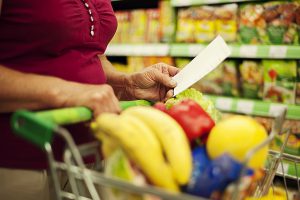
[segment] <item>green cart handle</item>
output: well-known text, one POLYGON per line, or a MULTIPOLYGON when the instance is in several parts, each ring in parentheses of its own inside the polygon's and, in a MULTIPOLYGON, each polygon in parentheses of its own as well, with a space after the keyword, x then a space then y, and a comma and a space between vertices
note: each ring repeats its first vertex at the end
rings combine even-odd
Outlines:
MULTIPOLYGON (((22 110, 16 111, 13 115, 11 119, 11 126, 15 134, 27 140, 43 149, 46 143, 51 143, 55 132, 59 127, 59 126, 73 124, 87 121, 91 120, 93 115, 91 110, 85 107, 74 107, 72 108, 68 108, 56 109, 47 111, 31 112, 26 110, 22 110)), ((135 101, 124 101, 120 102, 120 106, 122 110, 124 110, 130 107, 142 105, 143 106, 149 106, 153 104, 149 101, 143 100, 137 100, 135 101)))

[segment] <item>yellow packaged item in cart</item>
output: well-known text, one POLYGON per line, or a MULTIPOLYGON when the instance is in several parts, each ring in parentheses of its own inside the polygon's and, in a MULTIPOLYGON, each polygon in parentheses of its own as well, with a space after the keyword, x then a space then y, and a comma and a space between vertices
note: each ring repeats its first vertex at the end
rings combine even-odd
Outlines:
POLYGON ((237 12, 238 8, 237 4, 226 4, 228 5, 221 6, 216 8, 214 14, 215 15, 216 33, 222 36, 226 42, 235 42, 237 38, 237 12))
POLYGON ((195 39, 197 43, 207 43, 211 41, 215 38, 216 34, 215 22, 214 15, 214 9, 216 8, 209 6, 201 6, 203 7, 194 8, 192 11, 192 18, 194 19, 195 27, 195 39))

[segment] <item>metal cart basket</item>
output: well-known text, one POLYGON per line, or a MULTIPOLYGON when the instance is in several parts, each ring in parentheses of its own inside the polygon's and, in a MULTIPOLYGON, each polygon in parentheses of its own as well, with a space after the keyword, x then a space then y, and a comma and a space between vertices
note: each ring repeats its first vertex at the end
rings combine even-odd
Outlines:
MULTIPOLYGON (((107 177, 103 172, 105 164, 101 159, 99 152, 99 147, 98 143, 87 144, 80 146, 76 146, 70 134, 66 129, 62 127, 63 125, 87 121, 92 118, 92 112, 88 109, 81 106, 76 108, 68 108, 48 111, 36 112, 35 113, 22 110, 15 113, 12 118, 12 126, 17 134, 43 149, 46 153, 48 158, 51 176, 54 184, 57 199, 80 199, 107 200, 101 192, 108 188, 112 188, 136 195, 148 195, 157 199, 176 200, 204 200, 204 198, 197 197, 185 194, 174 194, 153 186, 142 187, 111 177, 107 177), (66 147, 63 157, 63 161, 58 161, 54 159, 51 143, 55 134, 64 139, 66 143, 66 147), (70 187, 67 191, 63 189, 58 176, 59 171, 63 171, 67 175, 70 187), (88 155, 93 155, 96 160, 96 164, 93 169, 89 169, 85 165, 82 158, 88 155)), ((272 185, 273 180, 278 167, 284 158, 289 158, 288 155, 282 154, 284 145, 280 152, 270 152, 271 160, 266 170, 266 175, 263 180, 258 186, 254 195, 257 197, 267 194, 272 185)), ((275 135, 280 134, 286 111, 284 108, 275 118, 272 130, 268 138, 248 153, 243 164, 245 169, 241 173, 241 177, 246 170, 246 166, 249 160, 256 151, 267 145, 273 140, 275 135)), ((239 179, 236 183, 235 192, 232 199, 239 199, 239 179)), ((300 172, 297 172, 296 180, 298 185, 298 189, 300 194, 300 172)), ((146 102, 140 101, 130 102, 130 106, 135 105, 142 105, 146 102)), ((124 102, 121 105, 122 109, 128 107, 128 103, 124 102)), ((292 158, 293 162, 299 162, 299 159, 292 158)), ((287 178, 283 170, 282 175, 287 178)))

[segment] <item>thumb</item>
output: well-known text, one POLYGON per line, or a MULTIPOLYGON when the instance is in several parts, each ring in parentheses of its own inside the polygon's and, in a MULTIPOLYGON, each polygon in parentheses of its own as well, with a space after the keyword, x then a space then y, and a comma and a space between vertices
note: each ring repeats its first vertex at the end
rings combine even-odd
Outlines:
POLYGON ((172 88, 176 87, 177 83, 167 74, 163 73, 162 72, 158 70, 154 70, 153 73, 154 71, 154 77, 153 75, 154 81, 155 81, 165 86, 166 87, 172 88))

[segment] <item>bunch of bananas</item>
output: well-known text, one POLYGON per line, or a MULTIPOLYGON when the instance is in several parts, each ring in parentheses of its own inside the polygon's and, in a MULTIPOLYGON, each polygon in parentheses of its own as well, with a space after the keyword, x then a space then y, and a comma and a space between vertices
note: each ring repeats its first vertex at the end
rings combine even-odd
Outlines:
POLYGON ((124 111, 120 115, 109 113, 104 113, 97 118, 93 124, 93 128, 95 132, 96 137, 102 141, 102 150, 105 157, 109 157, 116 149, 121 148, 132 162, 138 167, 153 185, 164 188, 170 191, 179 191, 179 187, 188 183, 192 172, 192 156, 190 146, 186 136, 180 125, 171 117, 165 113, 151 107, 138 106, 132 107, 124 111))

